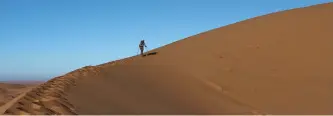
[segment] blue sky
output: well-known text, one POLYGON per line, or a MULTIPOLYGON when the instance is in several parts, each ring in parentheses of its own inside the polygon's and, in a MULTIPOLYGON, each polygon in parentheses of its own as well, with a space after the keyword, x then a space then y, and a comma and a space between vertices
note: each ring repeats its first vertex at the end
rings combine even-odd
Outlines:
POLYGON ((95 65, 104 63, 109 61, 134 55, 138 52, 137 46, 140 40, 145 39, 150 50, 151 49, 206 31, 240 21, 253 17, 262 15, 277 11, 322 3, 330 2, 332 0, 228 0, 0 0, 0 80, 42 80, 49 79, 55 76, 59 76, 76 69, 88 65, 95 65))

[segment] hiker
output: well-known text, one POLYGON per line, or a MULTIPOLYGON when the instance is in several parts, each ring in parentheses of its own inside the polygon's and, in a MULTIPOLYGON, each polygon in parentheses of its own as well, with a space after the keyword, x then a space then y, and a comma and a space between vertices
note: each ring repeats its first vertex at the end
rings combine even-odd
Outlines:
POLYGON ((139 45, 140 50, 141 52, 141 56, 143 56, 144 47, 147 47, 144 40, 141 40, 140 44, 139 45))

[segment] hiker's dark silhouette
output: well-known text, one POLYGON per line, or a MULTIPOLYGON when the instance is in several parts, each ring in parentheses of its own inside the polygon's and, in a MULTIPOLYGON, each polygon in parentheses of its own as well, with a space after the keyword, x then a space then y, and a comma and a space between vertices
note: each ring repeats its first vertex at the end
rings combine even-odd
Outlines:
POLYGON ((143 55, 144 47, 147 47, 144 40, 141 40, 139 46, 141 52, 141 56, 145 56, 143 55))

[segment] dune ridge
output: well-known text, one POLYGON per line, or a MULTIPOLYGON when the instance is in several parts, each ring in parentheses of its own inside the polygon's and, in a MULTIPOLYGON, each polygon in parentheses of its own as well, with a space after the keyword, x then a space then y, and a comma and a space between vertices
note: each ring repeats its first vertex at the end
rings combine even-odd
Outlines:
POLYGON ((21 94, 12 100, 13 103, 6 104, 7 109, 4 109, 3 114, 8 115, 77 115, 74 107, 66 98, 66 92, 72 87, 76 86, 76 81, 80 79, 98 75, 98 74, 103 66, 110 65, 114 66, 115 65, 120 64, 126 60, 131 59, 131 57, 113 61, 99 65, 95 66, 86 66, 68 73, 62 76, 52 78, 52 79, 44 83, 43 83, 36 87, 26 91, 21 94))
MULTIPOLYGON (((15 98, 10 104, 3 114, 8 115, 76 115, 78 114, 73 105, 68 101, 67 97, 68 97, 67 93, 69 89, 75 87, 78 80, 85 78, 90 78, 94 76, 95 77, 100 73, 102 69, 107 67, 119 65, 123 65, 131 61, 138 60, 134 57, 131 57, 113 61, 99 65, 95 66, 86 66, 82 68, 73 71, 69 73, 62 76, 56 77, 40 85, 39 86, 21 94, 21 95, 15 98)), ((261 111, 252 109, 244 112, 239 112, 227 113, 230 114, 267 114, 261 111)), ((202 80, 206 85, 220 92, 222 88, 215 84, 211 82, 202 80)), ((241 103, 239 103, 239 104, 246 105, 241 103)), ((239 101, 234 101, 237 102, 239 101)))
POLYGON ((331 70, 333 66, 333 36, 332 32, 333 28, 333 3, 326 3, 306 7, 298 8, 257 17, 199 34, 150 51, 158 54, 145 57, 135 56, 95 66, 88 66, 71 72, 63 76, 54 78, 32 90, 6 110, 4 114, 298 114, 332 114, 333 102, 332 86, 333 74, 331 70))
POLYGON ((59 114, 57 115, 65 114, 72 115, 76 114, 74 108, 73 110, 73 106, 69 103, 65 97, 65 93, 70 87, 75 86, 75 81, 80 78, 83 78, 89 75, 89 76, 94 75, 98 73, 98 69, 95 67, 91 66, 87 66, 82 68, 81 68, 62 76, 56 77, 42 84, 35 88, 34 88, 28 92, 14 104, 8 109, 3 113, 5 114, 16 115, 44 115, 59 114))

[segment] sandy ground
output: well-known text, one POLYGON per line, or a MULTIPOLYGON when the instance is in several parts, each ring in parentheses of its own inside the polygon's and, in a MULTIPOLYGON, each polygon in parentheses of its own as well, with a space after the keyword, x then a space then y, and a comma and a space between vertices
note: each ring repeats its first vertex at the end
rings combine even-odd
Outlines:
POLYGON ((333 14, 333 2, 304 8, 300 8, 261 16, 199 34, 154 50, 149 53, 156 52, 157 54, 144 57, 132 57, 96 66, 85 67, 48 82, 26 96, 23 100, 7 110, 4 114, 42 114, 46 112, 50 114, 333 114, 333 71, 333 14), (43 98, 52 98, 53 102, 47 102, 40 99, 43 98), (28 108, 32 104, 37 104, 38 108, 28 108), (51 103, 57 103, 59 107, 53 108, 51 103), (58 104, 67 104, 65 109, 58 104))
POLYGON ((225 95, 221 89, 210 85, 202 80, 193 78, 193 76, 178 70, 175 70, 174 67, 162 66, 155 66, 142 65, 138 66, 121 66, 106 68, 97 76, 78 81, 78 86, 70 90, 68 100, 76 106, 79 114, 238 114, 238 113, 242 114, 251 113, 252 109, 248 106, 241 103, 225 95), (98 104, 98 108, 94 105, 89 104, 98 104), (88 88, 82 88, 84 87, 90 87, 88 88), (76 98, 82 96, 78 99, 76 98))
POLYGON ((35 83, 20 83, 22 84, 14 83, 0 83, 0 113, 2 114, 7 109, 21 97, 25 95, 23 94, 30 90, 34 87, 38 86, 38 84, 34 82, 35 83))

